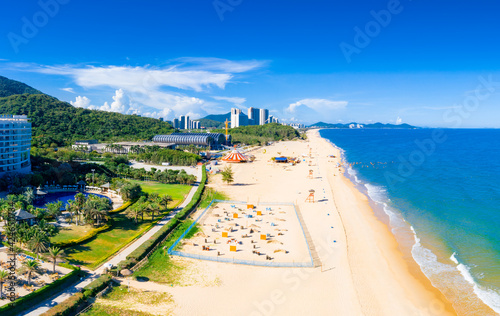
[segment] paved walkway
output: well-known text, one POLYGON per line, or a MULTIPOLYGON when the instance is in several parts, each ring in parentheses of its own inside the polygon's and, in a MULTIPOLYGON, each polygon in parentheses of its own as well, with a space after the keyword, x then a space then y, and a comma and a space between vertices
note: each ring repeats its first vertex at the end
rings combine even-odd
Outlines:
POLYGON ((74 294, 81 291, 80 290, 101 275, 106 265, 111 264, 115 266, 134 250, 147 240, 163 226, 169 222, 180 210, 190 202, 197 189, 202 177, 202 171, 201 167, 196 167, 198 182, 193 186, 183 203, 165 217, 152 228, 149 231, 109 260, 93 271, 87 271, 91 273, 87 278, 82 278, 80 282, 69 287, 62 292, 57 294, 50 298, 26 311, 22 315, 26 315, 33 316, 42 314, 54 306, 62 302, 74 294))

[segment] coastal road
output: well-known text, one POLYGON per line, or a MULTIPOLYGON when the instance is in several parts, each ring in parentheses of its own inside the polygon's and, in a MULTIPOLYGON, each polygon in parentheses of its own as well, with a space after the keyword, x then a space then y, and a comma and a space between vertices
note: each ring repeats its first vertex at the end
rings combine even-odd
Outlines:
POLYGON ((47 311, 51 308, 67 299, 76 293, 80 292, 82 288, 100 276, 104 270, 104 267, 110 264, 115 266, 121 261, 125 259, 129 254, 135 250, 166 224, 184 207, 191 201, 197 189, 202 178, 202 171, 201 167, 191 168, 196 171, 195 174, 197 177, 197 183, 195 183, 183 202, 160 221, 152 228, 138 239, 128 246, 124 248, 113 257, 93 271, 85 270, 91 274, 84 278, 83 278, 77 283, 56 294, 48 299, 24 312, 20 315, 27 315, 32 316, 39 315, 47 311))

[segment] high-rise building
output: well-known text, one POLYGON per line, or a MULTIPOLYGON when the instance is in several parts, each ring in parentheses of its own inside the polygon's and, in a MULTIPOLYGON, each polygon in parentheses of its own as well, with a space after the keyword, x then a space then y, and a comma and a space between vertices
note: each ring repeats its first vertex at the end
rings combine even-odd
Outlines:
POLYGON ((179 119, 175 118, 173 120, 173 127, 175 128, 179 128, 179 119))
POLYGON ((190 126, 191 122, 189 116, 185 116, 185 123, 183 127, 185 129, 191 129, 191 124, 190 126))
POLYGON ((259 125, 263 125, 270 122, 268 122, 269 116, 269 110, 265 109, 260 109, 259 121, 259 125))
POLYGON ((236 108, 231 108, 231 128, 235 128, 240 126, 240 124, 241 110, 236 108))
POLYGON ((31 172, 30 154, 31 140, 31 131, 32 127, 26 115, 0 115, 0 175, 10 172, 27 173, 31 172))
POLYGON ((186 117, 183 115, 182 114, 179 118, 179 127, 177 128, 182 129, 186 128, 185 127, 186 121, 186 117))
POLYGON ((248 125, 259 125, 260 123, 260 117, 261 109, 257 108, 250 107, 248 110, 248 125))
POLYGON ((247 116, 239 109, 235 108, 232 108, 231 111, 231 128, 233 128, 241 126, 247 126, 249 121, 247 116))

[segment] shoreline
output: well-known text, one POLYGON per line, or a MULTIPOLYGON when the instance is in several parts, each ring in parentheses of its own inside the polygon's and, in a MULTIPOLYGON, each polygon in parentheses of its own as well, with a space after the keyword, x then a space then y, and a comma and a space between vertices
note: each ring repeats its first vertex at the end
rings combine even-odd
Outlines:
MULTIPOLYGON (((395 239, 399 250, 410 269, 410 273, 423 282, 428 287, 432 287, 438 291, 452 307, 457 314, 472 315, 497 315, 494 308, 496 302, 489 300, 488 293, 481 289, 468 273, 468 268, 456 260, 455 253, 447 253, 428 240, 429 236, 422 241, 415 231, 413 226, 404 219, 401 214, 394 210, 389 209, 386 201, 378 199, 373 195, 380 187, 358 179, 356 170, 347 166, 351 163, 346 159, 344 149, 338 147, 327 138, 323 138, 329 145, 339 151, 345 167, 343 175, 360 193, 368 198, 370 206, 376 219, 386 225, 388 230, 395 239), (456 265, 451 265, 446 261, 452 261, 456 265), (434 272, 437 268, 441 272, 434 272)), ((320 129, 317 129, 318 136, 321 137, 319 133, 320 129)), ((437 239, 433 243, 440 243, 437 239)))
MULTIPOLYGON (((421 292, 417 294, 422 297, 414 299, 416 303, 426 296, 435 306, 433 308, 443 314, 448 313, 456 316, 456 312, 451 304, 439 289, 433 286, 430 279, 423 273, 420 267, 411 255, 411 249, 402 249, 403 246, 399 244, 395 236, 391 230, 389 215, 382 210, 377 211, 382 214, 377 214, 372 205, 377 203, 372 200, 359 189, 356 184, 352 182, 350 178, 346 176, 347 170, 341 165, 341 178, 343 182, 354 194, 359 202, 363 201, 361 209, 370 224, 377 232, 374 236, 381 247, 386 260, 392 262, 394 266, 400 270, 398 272, 401 283, 406 282, 410 283, 421 292), (405 276, 405 273, 410 275, 405 276), (378 217, 382 215, 383 218, 378 217)), ((344 158, 341 152, 342 149, 337 147, 328 140, 320 136, 319 130, 314 130, 308 136, 317 137, 323 141, 335 151, 340 159, 344 158)), ((331 189, 334 191, 334 184, 331 189)), ((342 207, 339 211, 342 212, 342 207)))

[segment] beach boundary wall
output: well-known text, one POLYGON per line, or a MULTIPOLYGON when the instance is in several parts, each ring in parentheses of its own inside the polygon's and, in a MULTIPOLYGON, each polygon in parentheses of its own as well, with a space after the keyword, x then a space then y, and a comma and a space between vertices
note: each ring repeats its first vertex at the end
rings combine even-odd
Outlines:
POLYGON ((250 265, 256 266, 279 267, 314 267, 314 261, 311 253, 311 249, 303 226, 294 203, 278 202, 260 202, 256 204, 262 206, 271 205, 285 205, 292 206, 294 210, 302 232, 304 238, 308 248, 309 260, 302 262, 270 262, 246 260, 231 258, 225 258, 209 256, 199 255, 174 250, 181 241, 200 220, 209 210, 214 203, 245 204, 249 204, 244 201, 225 200, 213 199, 207 207, 186 230, 168 249, 167 254, 194 259, 204 260, 227 263, 250 265))

